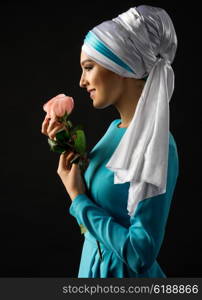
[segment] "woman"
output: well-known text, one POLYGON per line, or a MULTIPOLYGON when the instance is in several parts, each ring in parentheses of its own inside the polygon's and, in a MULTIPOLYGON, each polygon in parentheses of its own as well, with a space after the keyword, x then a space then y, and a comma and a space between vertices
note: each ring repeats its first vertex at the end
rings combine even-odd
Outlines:
MULTIPOLYGON (((167 13, 162 9, 149 6, 138 6, 130 9, 111 21, 104 22, 93 28, 87 35, 82 46, 81 57, 82 76, 80 82, 80 86, 89 92, 95 108, 103 108, 114 105, 120 114, 121 118, 113 121, 104 135, 89 154, 90 162, 83 179, 77 164, 69 165, 74 153, 61 154, 59 162, 58 173, 72 201, 70 212, 76 219, 79 224, 86 227, 85 236, 78 277, 95 277, 99 278, 118 277, 166 277, 156 260, 163 240, 169 210, 178 175, 178 157, 175 141, 169 130, 169 103, 174 87, 174 75, 171 65, 175 55, 177 44, 176 34, 171 20, 167 13)), ((42 125, 42 132, 53 139, 61 126, 56 119, 49 120, 45 119, 42 125)))

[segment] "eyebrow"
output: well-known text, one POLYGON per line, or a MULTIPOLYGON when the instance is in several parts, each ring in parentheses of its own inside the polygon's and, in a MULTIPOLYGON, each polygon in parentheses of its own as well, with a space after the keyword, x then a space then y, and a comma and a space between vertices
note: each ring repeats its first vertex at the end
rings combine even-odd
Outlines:
POLYGON ((82 61, 81 64, 82 65, 86 62, 94 62, 90 59, 86 59, 82 61))

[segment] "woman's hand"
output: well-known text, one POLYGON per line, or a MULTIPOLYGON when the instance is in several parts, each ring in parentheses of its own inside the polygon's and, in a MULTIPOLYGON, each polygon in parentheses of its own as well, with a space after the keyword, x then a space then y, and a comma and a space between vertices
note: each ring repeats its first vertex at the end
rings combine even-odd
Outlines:
MULTIPOLYGON (((74 158, 75 154, 72 152, 64 152, 66 153, 60 155, 59 163, 58 167, 57 172, 61 179, 72 201, 78 194, 83 194, 86 190, 84 182, 82 177, 81 172, 79 165, 75 163, 71 164, 70 161, 74 158)), ((52 118, 45 117, 43 123, 42 122, 41 132, 52 140, 55 139, 56 134, 60 129, 64 128, 64 125, 59 122, 57 116, 56 116, 52 118)))
POLYGON ((59 163, 58 167, 57 172, 61 179, 72 201, 79 194, 84 194, 86 191, 85 185, 83 180, 79 166, 79 165, 74 163, 72 164, 69 162, 74 158, 75 154, 72 152, 68 152, 70 153, 65 153, 60 155, 59 163))
POLYGON ((52 118, 45 117, 43 123, 42 122, 41 132, 47 136, 51 139, 53 140, 54 139, 56 134, 60 129, 64 128, 64 125, 58 121, 57 117, 56 116, 52 118))

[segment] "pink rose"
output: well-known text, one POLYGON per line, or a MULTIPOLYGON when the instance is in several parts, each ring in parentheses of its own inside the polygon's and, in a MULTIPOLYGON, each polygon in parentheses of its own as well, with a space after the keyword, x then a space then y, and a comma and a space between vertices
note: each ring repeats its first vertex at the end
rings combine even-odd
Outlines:
POLYGON ((74 101, 72 97, 67 96, 64 94, 59 94, 51 99, 43 105, 43 108, 46 113, 46 118, 51 118, 56 116, 59 117, 63 117, 65 114, 70 115, 74 107, 74 101))

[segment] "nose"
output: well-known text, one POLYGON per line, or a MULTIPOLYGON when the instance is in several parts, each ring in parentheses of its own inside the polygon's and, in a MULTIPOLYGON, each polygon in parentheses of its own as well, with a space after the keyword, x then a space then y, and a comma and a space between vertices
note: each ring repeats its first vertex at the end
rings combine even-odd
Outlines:
POLYGON ((84 74, 82 74, 80 80, 79 85, 81 88, 85 88, 87 84, 87 81, 85 77, 84 78, 84 74))

